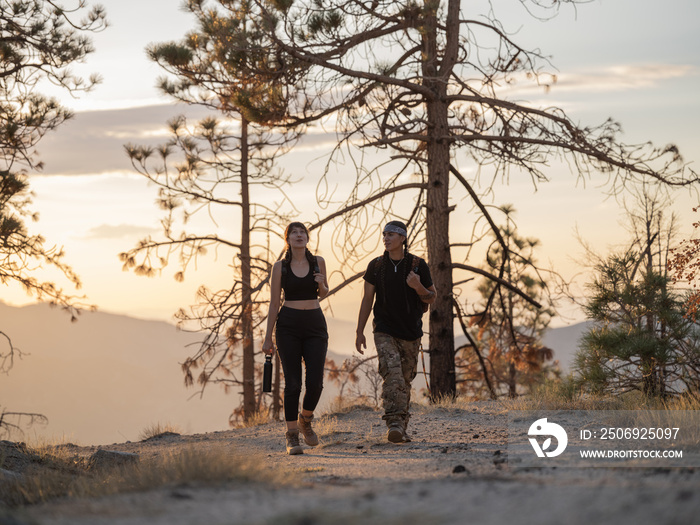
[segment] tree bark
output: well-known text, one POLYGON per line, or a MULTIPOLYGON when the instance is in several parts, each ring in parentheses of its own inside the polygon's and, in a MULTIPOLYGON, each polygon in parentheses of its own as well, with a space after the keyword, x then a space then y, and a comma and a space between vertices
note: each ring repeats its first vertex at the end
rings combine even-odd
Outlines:
POLYGON ((516 371, 516 367, 514 363, 510 363, 508 366, 508 378, 509 398, 514 399, 517 397, 517 392, 516 371))
POLYGON ((423 77, 432 94, 426 102, 428 122, 427 160, 428 166, 428 182, 426 220, 428 257, 434 284, 437 292, 437 298, 431 309, 429 322, 430 376, 430 390, 433 401, 445 397, 454 397, 456 393, 456 384, 454 354, 454 336, 452 290, 453 286, 452 265, 449 237, 449 185, 450 151, 446 83, 438 77, 439 60, 437 50, 437 14, 438 2, 426 2, 426 14, 423 41, 423 77))
POLYGON ((241 122, 241 193, 242 211, 240 260, 241 258, 242 306, 242 320, 243 376, 243 416, 246 421, 255 414, 256 409, 255 382, 254 339, 252 303, 250 236, 250 205, 248 170, 249 147, 248 142, 248 121, 242 117, 241 122))

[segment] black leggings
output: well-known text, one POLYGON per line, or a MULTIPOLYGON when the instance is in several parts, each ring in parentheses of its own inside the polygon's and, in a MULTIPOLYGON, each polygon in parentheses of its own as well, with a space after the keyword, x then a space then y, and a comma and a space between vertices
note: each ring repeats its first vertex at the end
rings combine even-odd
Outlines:
POLYGON ((327 325, 321 309, 299 310, 282 306, 276 324, 276 342, 285 378, 284 397, 285 421, 297 421, 302 383, 302 359, 306 368, 305 391, 302 406, 305 410, 314 411, 322 394, 325 362, 328 343, 327 325))

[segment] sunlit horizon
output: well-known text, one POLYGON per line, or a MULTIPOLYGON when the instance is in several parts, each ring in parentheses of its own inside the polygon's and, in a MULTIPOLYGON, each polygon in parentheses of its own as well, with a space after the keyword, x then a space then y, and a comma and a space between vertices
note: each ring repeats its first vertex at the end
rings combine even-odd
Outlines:
MULTIPOLYGON (((165 141, 168 119, 185 112, 194 121, 206 111, 175 103, 157 90, 156 79, 164 73, 146 57, 145 48, 149 43, 179 40, 194 27, 194 19, 167 0, 146 2, 106 0, 104 4, 112 26, 92 37, 97 51, 75 70, 81 74, 100 73, 105 80, 91 92, 75 100, 58 91, 50 92, 75 111, 75 118, 44 138, 37 148, 46 168, 29 179, 35 196, 33 208, 41 219, 28 227, 46 238, 46 245, 65 247, 67 263, 75 269, 85 285, 75 293, 104 311, 172 322, 172 313, 195 302, 195 291, 201 284, 223 289, 231 278, 230 260, 209 261, 187 275, 184 283, 174 282, 175 260, 161 276, 149 279, 122 272, 118 254, 133 247, 145 235, 159 236, 161 213, 155 203, 156 189, 133 171, 123 145, 165 141), (164 23, 151 24, 155 16, 164 23)), ((551 54, 557 81, 548 91, 525 82, 509 88, 510 96, 534 106, 560 106, 585 125, 596 125, 610 117, 622 122, 624 142, 676 143, 688 163, 698 159, 695 149, 700 134, 696 129, 695 118, 700 112, 696 94, 700 83, 700 64, 696 53, 698 38, 687 3, 619 0, 579 6, 576 11, 562 8, 559 16, 548 22, 538 22, 517 9, 511 11, 501 0, 494 3, 509 29, 518 31, 516 37, 551 54), (650 27, 655 28, 654 39, 649 39, 650 27)), ((551 181, 535 189, 528 180, 497 184, 492 205, 515 205, 520 235, 541 239, 540 262, 570 276, 586 270, 576 263, 581 251, 573 233, 577 229, 603 252, 624 241, 618 202, 605 196, 603 177, 582 182, 563 165, 551 168, 551 181)), ((314 129, 280 165, 301 181, 291 193, 301 204, 299 219, 312 224, 323 212, 314 201, 315 185, 334 137, 333 130, 314 129)), ((332 301, 334 316, 354 321, 360 292, 356 285, 332 301)), ((682 238, 691 234, 693 197, 684 191, 676 192, 674 211, 678 213, 682 238)), ((20 288, 4 288, 2 300, 15 306, 34 302, 20 288)), ((328 257, 331 270, 340 268, 328 239, 320 239, 319 252, 328 257)), ((335 166, 351 180, 355 177, 351 166, 335 166)), ((452 216, 454 233, 467 218, 452 216)), ((463 197, 456 193, 457 204, 464 204, 463 197)))

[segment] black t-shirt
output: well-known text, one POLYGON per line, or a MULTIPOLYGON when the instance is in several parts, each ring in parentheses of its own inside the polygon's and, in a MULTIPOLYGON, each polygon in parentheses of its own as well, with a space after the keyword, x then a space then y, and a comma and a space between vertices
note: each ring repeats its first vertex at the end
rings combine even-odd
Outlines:
MULTIPOLYGON (((373 259, 369 264, 364 276, 365 280, 375 286, 374 321, 374 332, 384 333, 400 339, 411 341, 422 337, 422 302, 418 296, 417 292, 406 283, 406 279, 413 263, 413 257, 411 254, 399 262, 390 260, 386 254, 382 263, 382 257, 373 259)), ((417 272, 424 287, 429 288, 433 284, 428 266, 423 259, 419 259, 417 272)))

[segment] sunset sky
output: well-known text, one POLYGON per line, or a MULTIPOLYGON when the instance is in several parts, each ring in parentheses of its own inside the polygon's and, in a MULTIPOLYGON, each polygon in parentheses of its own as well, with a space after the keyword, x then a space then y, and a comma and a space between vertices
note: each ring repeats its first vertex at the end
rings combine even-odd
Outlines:
MULTIPOLYGON (((169 320, 178 308, 193 303, 195 289, 204 283, 223 288, 230 278, 229 260, 204 264, 177 284, 170 273, 150 280, 123 272, 117 254, 134 246, 138 238, 158 233, 161 213, 155 205, 156 190, 132 170, 122 146, 163 136, 166 121, 185 109, 173 106, 155 87, 156 78, 163 72, 144 55, 147 43, 180 39, 195 23, 174 0, 103 0, 112 27, 93 37, 96 51, 80 71, 101 73, 105 81, 93 92, 78 99, 61 99, 78 113, 74 119, 43 140, 38 147, 46 168, 30 180, 40 221, 31 227, 45 236, 49 245, 65 246, 66 260, 82 278, 87 301, 106 311, 146 318, 169 320)), ((561 106, 580 123, 595 125, 611 116, 623 124, 625 142, 634 143, 650 140, 657 144, 677 143, 686 159, 698 169, 700 134, 700 37, 696 27, 700 14, 700 5, 692 0, 596 0, 575 9, 565 6, 558 17, 545 23, 531 19, 517 0, 497 0, 494 4, 508 30, 522 28, 517 39, 527 47, 540 47, 558 69, 559 82, 550 93, 535 91, 525 94, 532 103, 561 106)), ((540 260, 549 261, 570 276, 579 271, 573 262, 581 250, 572 235, 577 225, 583 237, 603 250, 624 238, 618 204, 601 193, 595 180, 583 187, 572 177, 555 179, 535 192, 530 184, 514 184, 498 193, 495 204, 516 203, 521 234, 542 240, 540 260)), ((317 138, 315 149, 300 150, 286 166, 300 176, 315 177, 319 165, 312 162, 334 141, 331 135, 317 138)), ((685 237, 690 233, 691 207, 698 204, 686 192, 678 192, 675 201, 685 237)), ((333 309, 339 318, 355 320, 358 297, 347 295, 333 309)), ((13 305, 30 302, 19 289, 3 289, 1 299, 13 305)), ((313 221, 313 215, 299 219, 313 221)))

